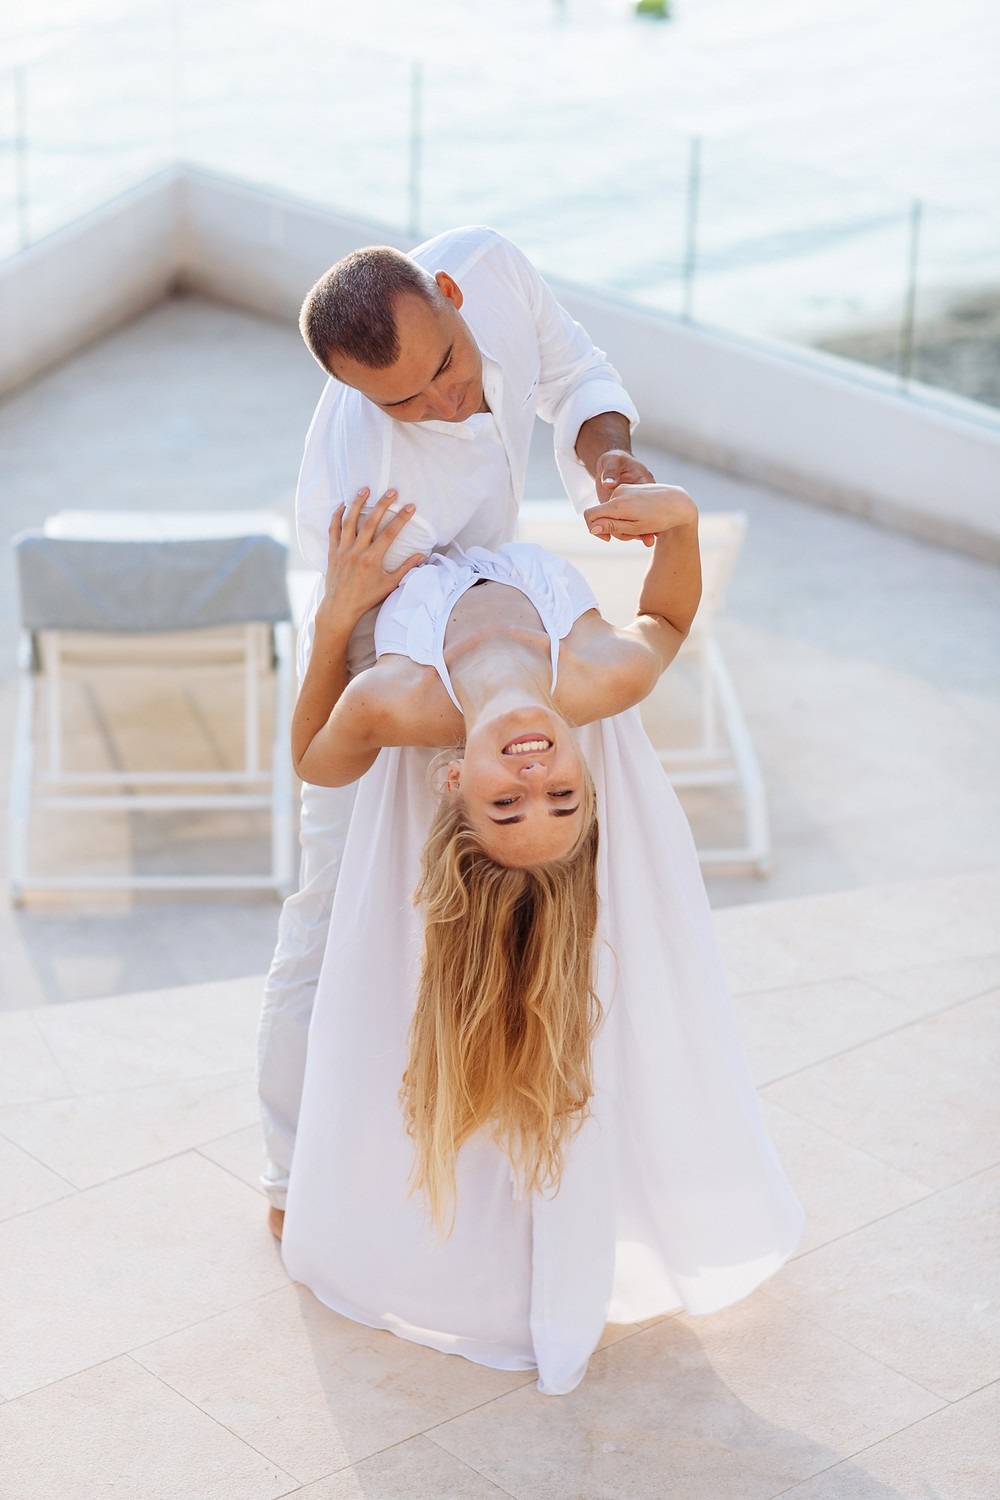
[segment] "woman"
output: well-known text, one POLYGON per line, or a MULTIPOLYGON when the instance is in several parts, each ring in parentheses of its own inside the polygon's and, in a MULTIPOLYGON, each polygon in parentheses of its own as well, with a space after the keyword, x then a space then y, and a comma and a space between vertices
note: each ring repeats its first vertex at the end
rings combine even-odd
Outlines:
POLYGON ((383 572, 382 559, 409 517, 406 510, 377 534, 393 494, 363 517, 364 493, 331 523, 330 567, 310 664, 293 720, 293 757, 302 776, 329 785, 363 777, 345 854, 314 1017, 283 1241, 287 1269, 332 1307, 359 1320, 503 1369, 539 1368, 539 1388, 555 1394, 575 1387, 607 1319, 633 1322, 680 1307, 707 1312, 742 1297, 787 1259, 799 1237, 802 1216, 766 1138, 740 1049, 689 830, 634 709, 676 653, 698 604, 697 515, 688 495, 664 486, 621 486, 599 520, 618 535, 656 538, 635 624, 622 631, 601 620, 585 582, 569 565, 535 548, 517 546, 383 572), (377 667, 348 683, 345 652, 354 623, 398 582, 376 625, 377 667), (443 811, 436 811, 427 749, 465 741, 443 772, 443 811))

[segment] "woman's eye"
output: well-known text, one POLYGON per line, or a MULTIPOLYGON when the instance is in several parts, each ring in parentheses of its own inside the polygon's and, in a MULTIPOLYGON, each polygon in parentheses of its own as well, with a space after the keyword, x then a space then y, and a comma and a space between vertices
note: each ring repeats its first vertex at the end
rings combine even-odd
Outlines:
POLYGON ((555 798, 565 798, 573 795, 573 789, 564 789, 566 790, 552 791, 549 795, 555 798))
POLYGON ((516 799, 512 795, 511 797, 503 798, 495 800, 493 804, 496 807, 505 807, 513 804, 516 799))

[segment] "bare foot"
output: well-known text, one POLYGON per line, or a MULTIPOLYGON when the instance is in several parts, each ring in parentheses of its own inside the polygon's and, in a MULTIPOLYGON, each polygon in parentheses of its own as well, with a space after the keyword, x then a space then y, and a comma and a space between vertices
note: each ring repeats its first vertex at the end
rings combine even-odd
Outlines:
POLYGON ((276 1239, 280 1241, 282 1238, 285 1211, 273 1205, 269 1207, 268 1216, 268 1227, 276 1239))

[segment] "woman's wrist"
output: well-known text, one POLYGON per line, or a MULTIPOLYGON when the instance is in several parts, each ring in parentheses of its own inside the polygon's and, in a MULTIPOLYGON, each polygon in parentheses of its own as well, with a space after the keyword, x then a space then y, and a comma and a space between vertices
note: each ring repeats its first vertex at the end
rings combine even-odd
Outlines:
POLYGON ((658 535, 664 535, 671 531, 682 527, 691 526, 697 527, 698 521, 698 510, 694 501, 686 492, 678 490, 671 495, 668 516, 668 523, 658 535))
POLYGON ((334 649, 341 644, 345 650, 352 632, 363 616, 364 610, 360 613, 347 609, 342 601, 337 600, 335 596, 324 595, 316 609, 314 641, 322 639, 323 645, 328 649, 334 649))

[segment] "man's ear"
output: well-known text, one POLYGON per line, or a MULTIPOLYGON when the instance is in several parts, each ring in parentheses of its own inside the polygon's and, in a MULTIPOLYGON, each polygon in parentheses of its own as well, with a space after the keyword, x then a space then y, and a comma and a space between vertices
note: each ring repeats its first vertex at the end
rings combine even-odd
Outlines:
POLYGON ((464 296, 459 286, 447 272, 440 270, 435 273, 434 278, 442 294, 453 306, 457 311, 461 309, 464 301, 464 296))
POLYGON ((447 772, 444 784, 445 789, 449 795, 457 795, 461 788, 461 780, 462 760, 454 759, 448 763, 447 772))

